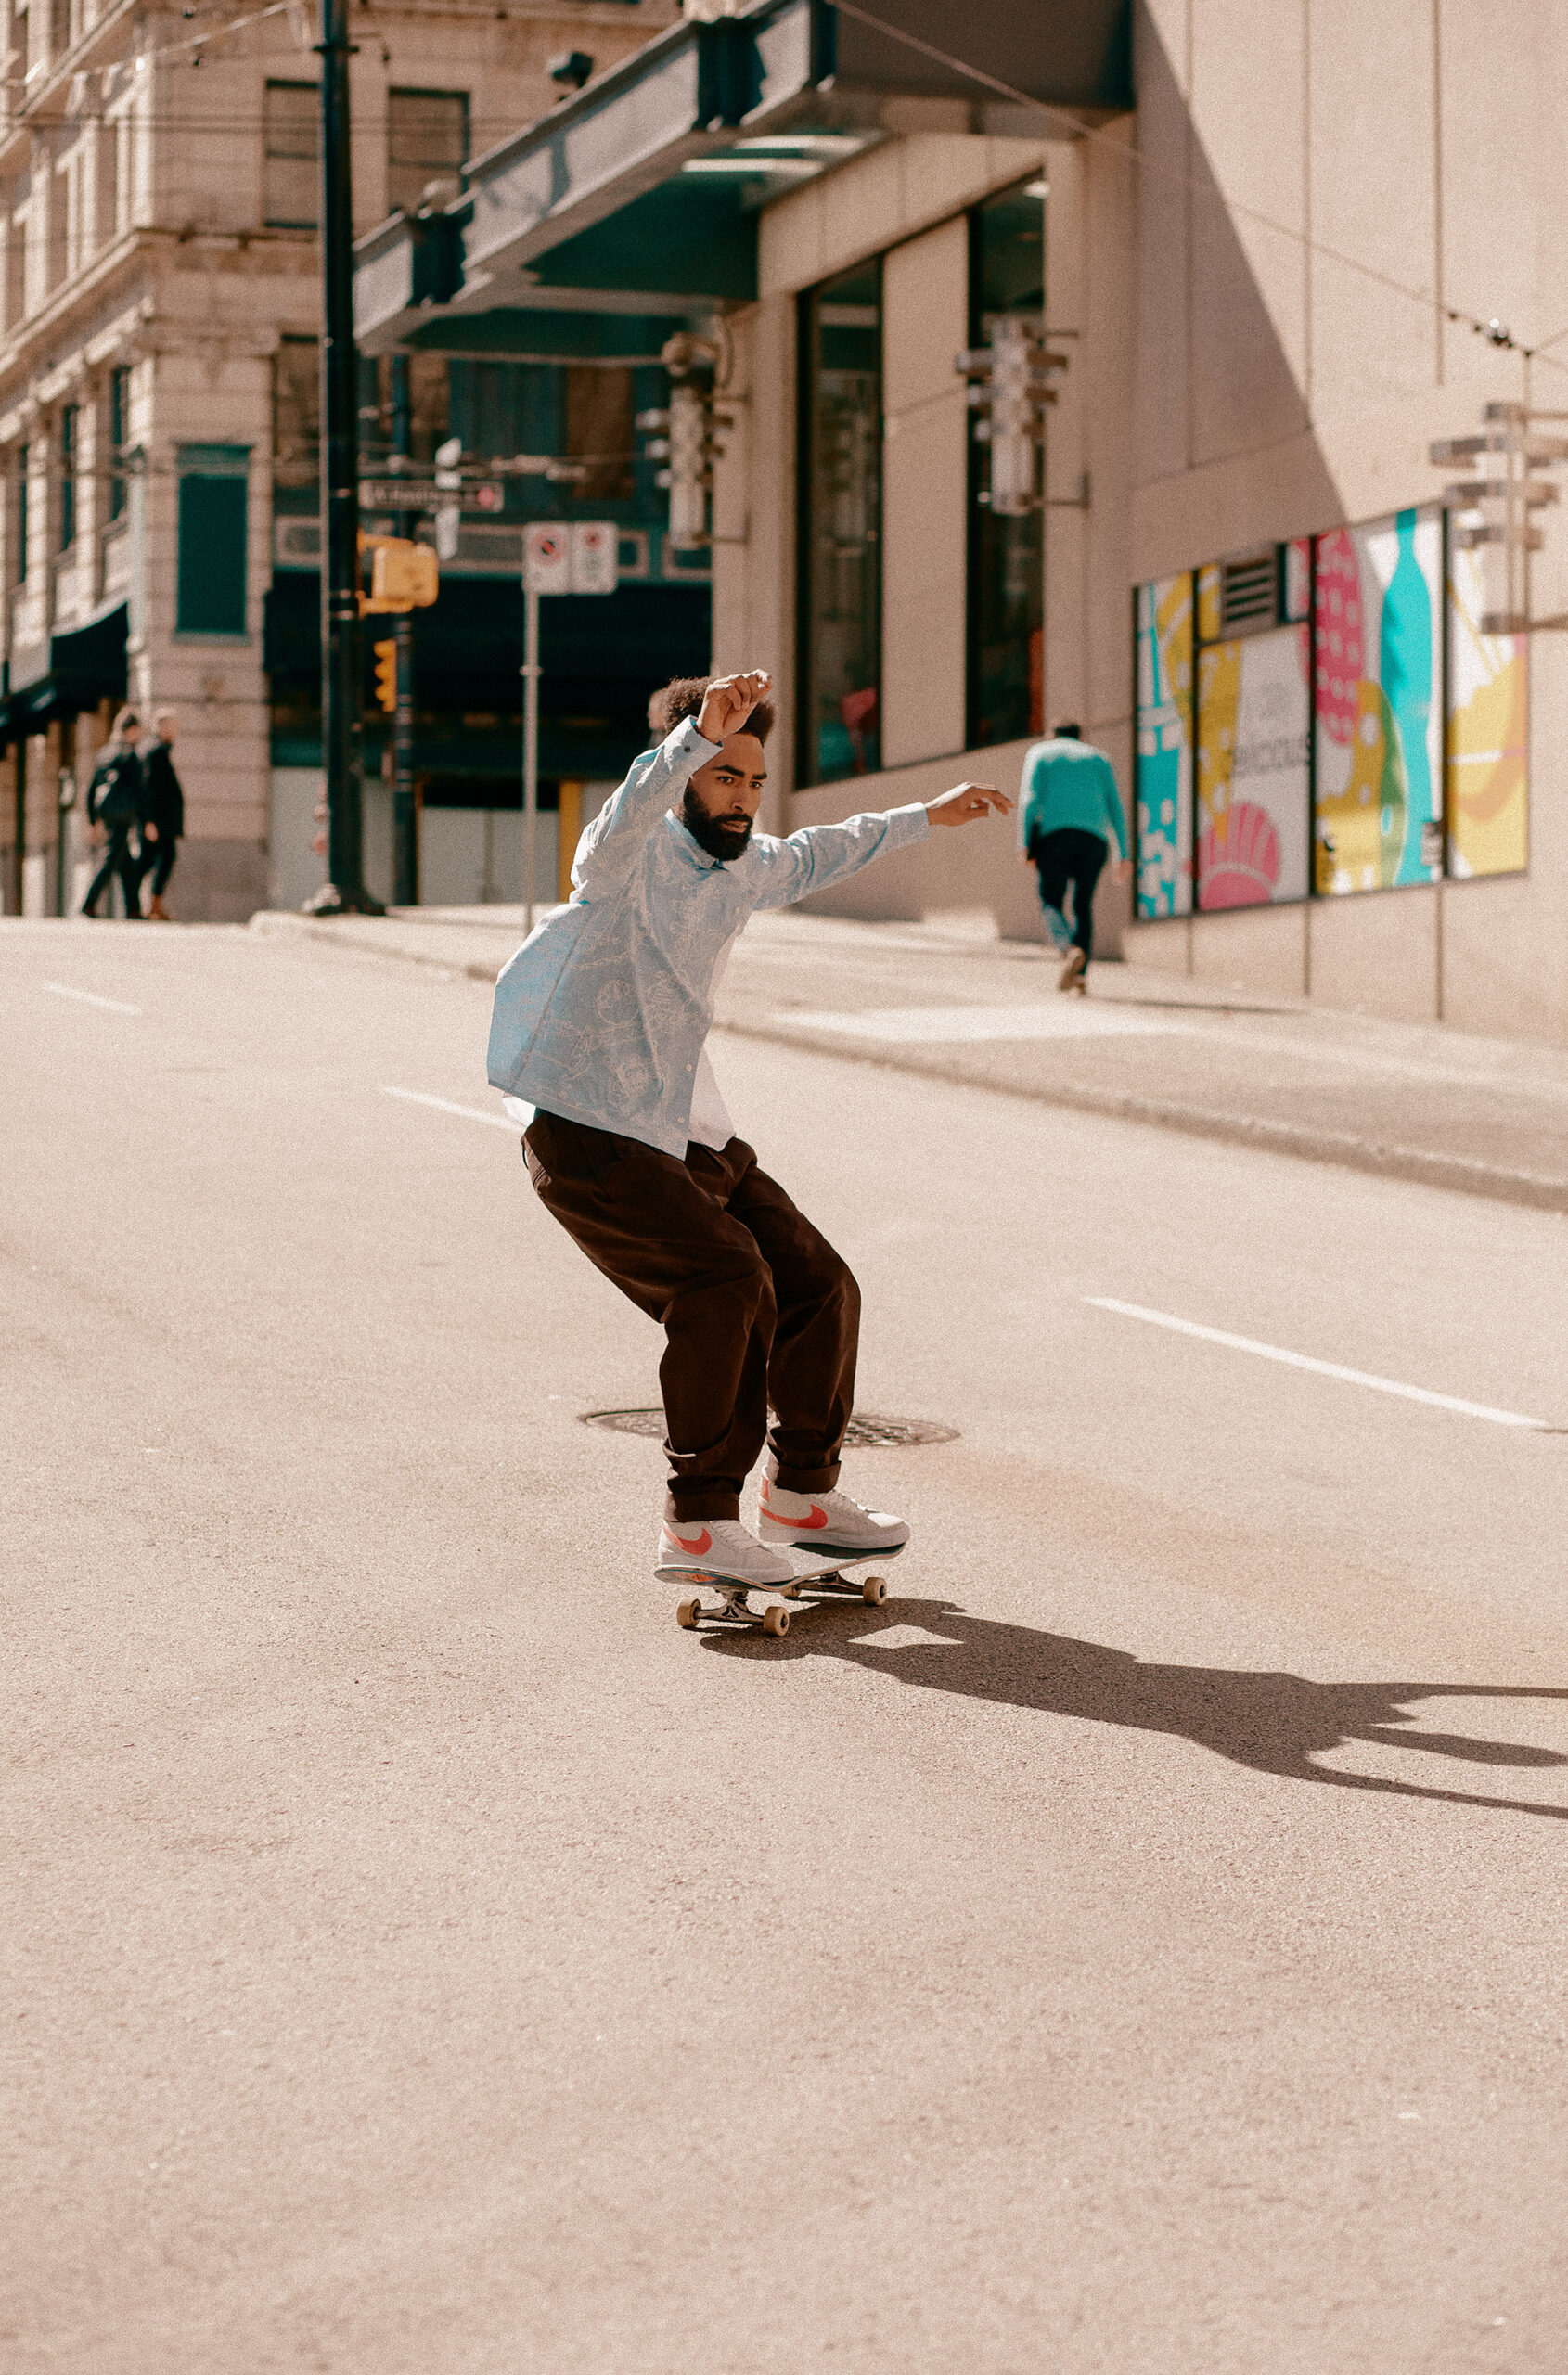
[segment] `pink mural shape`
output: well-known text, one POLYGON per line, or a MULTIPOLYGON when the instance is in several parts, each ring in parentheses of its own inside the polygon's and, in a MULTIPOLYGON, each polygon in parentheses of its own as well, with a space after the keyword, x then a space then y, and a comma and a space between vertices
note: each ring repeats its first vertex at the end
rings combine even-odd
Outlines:
POLYGON ((1245 800, 1227 809, 1201 837, 1199 863, 1204 909, 1235 907, 1269 902, 1279 879, 1280 856, 1277 828, 1266 809, 1245 800))
POLYGON ((1363 672, 1363 623, 1361 592, 1354 539, 1343 528, 1318 539, 1317 564, 1317 645, 1316 707, 1318 722, 1332 739, 1346 745, 1353 740, 1358 711, 1358 687, 1363 672))

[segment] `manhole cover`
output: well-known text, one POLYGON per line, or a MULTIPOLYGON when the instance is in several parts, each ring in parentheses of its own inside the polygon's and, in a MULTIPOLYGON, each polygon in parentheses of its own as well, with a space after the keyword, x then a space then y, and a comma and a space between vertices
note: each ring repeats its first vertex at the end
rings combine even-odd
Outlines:
MULTIPOLYGON (((851 1419, 845 1437, 845 1449, 911 1446, 957 1441, 958 1431, 935 1422, 897 1418, 868 1412, 857 1412, 851 1419)), ((665 1419, 661 1407, 595 1411, 584 1414, 584 1423, 633 1435, 662 1440, 665 1419)))

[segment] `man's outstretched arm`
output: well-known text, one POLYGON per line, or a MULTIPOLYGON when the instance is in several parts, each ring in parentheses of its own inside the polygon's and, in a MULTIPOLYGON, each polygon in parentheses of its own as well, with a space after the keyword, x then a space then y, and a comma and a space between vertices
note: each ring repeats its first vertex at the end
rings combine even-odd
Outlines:
POLYGON ((593 897, 603 895, 631 864, 637 847, 680 791, 692 772, 713 758, 726 736, 739 731, 757 701, 765 696, 771 681, 766 672, 757 671, 715 679, 708 686, 697 721, 684 720, 655 751, 639 760, 588 828, 580 841, 572 875, 573 889, 593 897))
POLYGON ((1014 804, 1010 797, 990 786, 964 783, 925 804, 915 803, 888 812, 857 815, 837 824, 805 828, 780 841, 765 844, 769 873, 759 906, 779 908, 850 877, 877 857, 925 839, 933 827, 957 827, 994 814, 1008 815, 1014 804))

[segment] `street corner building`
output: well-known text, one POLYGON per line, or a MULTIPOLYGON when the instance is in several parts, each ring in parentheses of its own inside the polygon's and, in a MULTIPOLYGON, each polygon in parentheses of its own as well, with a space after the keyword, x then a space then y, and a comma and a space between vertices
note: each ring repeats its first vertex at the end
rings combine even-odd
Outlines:
MULTIPOLYGON (((322 869, 310 846, 320 784, 318 35, 312 8, 188 13, 112 0, 39 0, 10 11, 8 65, 0 99, 0 909, 70 914, 87 875, 84 800, 95 753, 121 700, 177 711, 187 827, 172 904, 183 918, 238 919, 317 888, 322 869)), ((678 0, 536 0, 499 8, 458 0, 394 0, 356 15, 352 71, 353 213, 362 229, 459 191, 469 156, 549 108, 572 77, 633 51, 676 17, 678 0)), ((438 845, 447 806, 454 814, 451 896, 481 895, 460 868, 499 797, 516 802, 515 745, 500 730, 518 696, 516 650, 472 645, 488 591, 515 589, 517 569, 481 531, 468 535, 425 634, 434 652, 420 744, 438 845)), ((412 372, 413 451, 423 455, 495 402, 485 366, 443 360, 412 372)), ((362 443, 370 469, 388 446, 389 372, 372 363, 362 371, 362 443)), ((371 854, 387 843, 369 737, 371 854)), ((706 584, 675 655, 706 644, 706 584)))
MULTIPOLYGON (((1208 0, 943 8, 927 0, 837 9, 820 0, 689 0, 683 19, 471 164, 458 198, 360 242, 355 301, 366 352, 537 353, 551 337, 662 322, 665 373, 655 417, 667 509, 655 539, 711 570, 713 667, 768 661, 786 688, 767 824, 775 829, 926 797, 957 772, 1012 786, 1031 740, 1069 716, 1112 759, 1136 837, 1133 883, 1100 882, 1099 945, 1203 981, 1481 1029, 1568 1037, 1568 859, 1562 639, 1568 532, 1552 507, 1568 412, 1568 251, 1550 236, 1559 163, 1551 95, 1568 74, 1568 18, 1461 0, 1399 0, 1376 19, 1330 0, 1240 14, 1208 0)), ((910 918, 942 906, 1022 939, 1043 931, 1027 872, 980 836, 933 879, 901 859, 822 898, 825 912, 910 918)))

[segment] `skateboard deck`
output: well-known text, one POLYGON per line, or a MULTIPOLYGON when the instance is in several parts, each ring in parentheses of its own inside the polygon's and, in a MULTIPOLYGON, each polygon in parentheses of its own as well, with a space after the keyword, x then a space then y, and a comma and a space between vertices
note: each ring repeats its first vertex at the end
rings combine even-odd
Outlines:
POLYGON ((893 1560, 905 1546, 883 1549, 812 1555, 797 1551, 786 1553, 796 1571, 790 1584, 764 1587, 713 1572, 687 1574, 680 1579, 692 1586, 710 1585, 720 1596, 717 1606, 705 1602, 695 1588, 676 1605, 676 1620, 684 1629, 697 1629, 703 1624, 749 1625, 775 1637, 788 1634, 790 1618, 790 1603, 809 1593, 813 1600, 849 1597, 873 1607, 886 1603, 887 1585, 879 1573, 850 1579, 848 1570, 893 1560), (752 1606, 752 1593, 767 1604, 752 1606))

